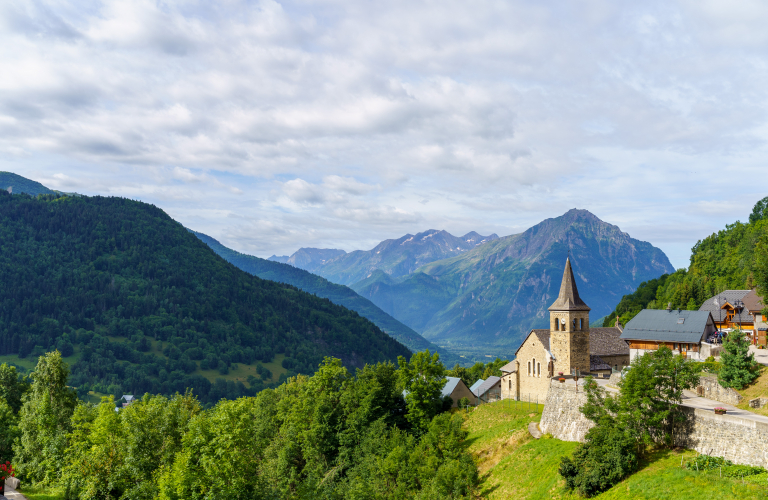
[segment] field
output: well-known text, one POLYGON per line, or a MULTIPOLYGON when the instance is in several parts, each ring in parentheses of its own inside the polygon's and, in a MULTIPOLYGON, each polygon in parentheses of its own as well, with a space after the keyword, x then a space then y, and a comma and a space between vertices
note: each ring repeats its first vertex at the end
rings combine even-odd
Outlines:
MULTIPOLYGON (((479 497, 490 499, 576 499, 581 497, 564 489, 565 484, 557 472, 561 456, 572 453, 577 445, 545 436, 537 441, 527 432, 528 422, 539 422, 542 405, 535 413, 526 407, 514 406, 505 401, 481 406, 466 415, 465 426, 469 432, 468 445, 479 466, 481 481, 479 497)), ((737 479, 721 478, 717 474, 691 471, 680 467, 681 459, 695 456, 696 452, 685 450, 664 450, 652 453, 641 465, 640 470, 608 491, 594 498, 603 500, 634 499, 699 499, 703 498, 736 499, 766 498, 768 482, 764 476, 759 480, 765 484, 755 484, 737 479)))

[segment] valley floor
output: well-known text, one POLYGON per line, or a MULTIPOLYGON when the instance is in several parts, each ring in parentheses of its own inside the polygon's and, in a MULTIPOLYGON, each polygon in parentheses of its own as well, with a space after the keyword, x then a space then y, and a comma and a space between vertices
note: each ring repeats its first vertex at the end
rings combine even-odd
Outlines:
MULTIPOLYGON (((543 405, 533 408, 506 400, 481 406, 466 413, 465 426, 469 432, 468 445, 480 469, 481 484, 478 493, 480 498, 495 499, 580 499, 576 493, 565 491, 564 482, 557 473, 561 456, 572 453, 578 444, 545 437, 538 440, 531 437, 527 429, 529 423, 539 421, 543 405)), ((720 478, 717 473, 691 471, 680 467, 681 460, 695 456, 696 452, 685 450, 664 450, 652 454, 641 466, 640 470, 611 489, 594 498, 603 499, 698 499, 703 498, 736 499, 768 498, 768 475, 755 476, 751 482, 728 478, 720 478)))

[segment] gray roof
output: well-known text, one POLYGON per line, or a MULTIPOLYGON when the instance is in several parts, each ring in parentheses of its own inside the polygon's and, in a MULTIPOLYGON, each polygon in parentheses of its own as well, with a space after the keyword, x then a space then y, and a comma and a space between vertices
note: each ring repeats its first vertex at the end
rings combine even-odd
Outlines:
POLYGON ((486 381, 483 379, 479 379, 470 387, 470 391, 474 394, 476 394, 476 390, 486 381))
MULTIPOLYGON (((753 294, 752 290, 726 290, 706 300, 698 311, 707 311, 711 313, 714 321, 724 321, 726 316, 725 310, 721 309, 726 302, 735 305, 736 300, 741 300, 743 303, 748 294, 753 294)), ((754 320, 747 307, 744 307, 740 313, 734 315, 732 322, 745 322, 752 323, 754 320)))
POLYGON ((457 377, 446 377, 447 381, 442 390, 442 397, 449 396, 451 395, 457 386, 461 381, 461 379, 457 377))
POLYGON ((630 340, 647 340, 669 342, 677 342, 696 343, 700 342, 705 332, 710 316, 709 311, 693 311, 672 309, 672 311, 644 309, 628 322, 621 335, 621 339, 630 340))
POLYGON ((590 355, 590 371, 606 370, 610 370, 611 366, 609 365, 597 355, 590 355))
POLYGON ((507 374, 516 372, 517 368, 516 367, 516 361, 513 360, 500 368, 500 370, 503 374, 507 374))
MULTIPOLYGON (((622 330, 616 327, 601 327, 597 328, 590 328, 590 355, 610 355, 629 354, 629 348, 625 341, 622 340, 622 330)), ((548 352, 550 351, 550 330, 546 329, 535 329, 529 332, 529 336, 534 334, 548 352)), ((519 348, 515 353, 517 355, 519 348)), ((527 340, 527 336, 523 343, 527 340)))
POLYGON ((474 392, 477 397, 481 397, 483 395, 494 386, 499 383, 501 379, 495 376, 491 376, 483 382, 474 392))

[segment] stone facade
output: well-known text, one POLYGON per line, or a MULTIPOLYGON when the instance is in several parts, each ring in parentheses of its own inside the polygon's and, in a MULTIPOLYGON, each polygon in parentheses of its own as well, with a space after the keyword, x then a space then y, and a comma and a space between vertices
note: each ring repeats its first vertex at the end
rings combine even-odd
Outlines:
POLYGON ((552 354, 555 358, 555 372, 571 373, 571 369, 575 369, 585 373, 590 371, 589 326, 589 311, 553 311, 550 315, 550 347, 552 354))
MULTIPOLYGON (((518 376, 517 371, 504 374, 501 378, 501 395, 502 399, 518 399, 519 388, 518 385, 518 376)), ((519 365, 516 369, 519 370, 519 365)))
MULTIPOLYGON (((546 347, 542 345, 542 341, 534 334, 530 334, 526 340, 517 352, 519 386, 516 391, 515 399, 523 399, 527 400, 531 398, 543 401, 546 397, 550 381, 548 374, 548 364, 549 360, 546 354, 546 347)), ((502 382, 502 390, 504 390, 504 385, 502 382)))
MULTIPOLYGON (((683 406, 689 417, 688 423, 675 439, 676 445, 714 456, 720 456, 739 464, 768 467, 768 424, 754 420, 728 415, 717 415, 709 410, 696 409, 683 406)), ((547 397, 539 426, 542 432, 551 434, 555 438, 567 441, 583 442, 587 432, 594 424, 583 416, 579 409, 586 401, 586 395, 582 392, 577 392, 571 384, 559 384, 554 380, 547 397)))
POLYGON ((768 404, 768 398, 764 397, 760 397, 753 399, 749 400, 749 406, 752 408, 757 408, 757 409, 761 408, 767 404, 768 404))
MULTIPOLYGON (((725 388, 720 385, 716 376, 701 376, 699 386, 703 388, 703 391, 698 393, 703 397, 724 403, 734 405, 734 406, 740 404, 743 397, 731 388, 725 388)), ((700 391, 698 387, 696 391, 700 391)))

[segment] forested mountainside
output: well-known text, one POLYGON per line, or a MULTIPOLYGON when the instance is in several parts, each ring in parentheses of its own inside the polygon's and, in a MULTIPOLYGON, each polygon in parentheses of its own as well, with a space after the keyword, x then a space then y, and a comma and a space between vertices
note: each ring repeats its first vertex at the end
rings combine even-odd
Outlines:
POLYGON ((54 194, 54 191, 37 182, 18 175, 11 172, 0 171, 0 189, 5 190, 12 187, 12 192, 15 194, 25 193, 34 196, 40 194, 54 194))
POLYGON ((675 308, 697 310, 709 298, 724 290, 733 289, 751 289, 757 287, 764 297, 768 294, 768 208, 768 196, 756 204, 747 223, 736 222, 696 243, 692 250, 689 267, 641 285, 635 293, 624 296, 605 322, 613 325, 616 315, 620 315, 620 321, 625 324, 644 308, 657 309, 666 308, 669 303, 675 308))
POLYGON ((223 374, 232 363, 270 362, 281 353, 283 367, 291 372, 313 373, 324 356, 335 356, 352 368, 409 355, 408 349, 357 313, 288 285, 262 280, 243 271, 216 255, 209 247, 155 206, 122 198, 12 195, 0 190, 0 353, 33 356, 58 347, 66 357, 74 353, 79 357, 72 367, 71 384, 83 390, 91 388, 113 393, 174 393, 191 387, 203 403, 243 395, 261 388, 266 380, 253 379, 252 387, 230 383, 225 393, 195 371, 219 368, 223 374))
MULTIPOLYGON (((408 234, 397 239, 385 240, 369 251, 359 250, 337 256, 322 263, 315 259, 312 267, 306 269, 335 283, 350 286, 369 277, 373 271, 379 270, 391 277, 396 278, 409 275, 418 268, 429 263, 464 253, 482 244, 498 239, 498 235, 482 236, 475 232, 471 232, 461 237, 456 237, 445 231, 430 230, 414 235, 408 234)), ((288 262, 296 256, 298 252, 288 259, 288 262)))
POLYGON ((665 253, 649 244, 632 238, 615 226, 604 222, 586 210, 573 209, 560 217, 546 220, 524 232, 489 242, 458 256, 426 265, 407 277, 395 279, 381 272, 375 272, 367 279, 351 287, 359 293, 433 342, 450 345, 460 350, 491 346, 516 347, 530 329, 548 325, 547 308, 557 296, 564 264, 569 251, 581 296, 592 309, 591 317, 599 318, 608 313, 625 293, 632 292, 641 282, 674 271, 665 253))
POLYGON ((450 365, 459 361, 458 357, 436 346, 411 329, 387 314, 369 300, 362 297, 349 287, 333 283, 321 277, 291 265, 270 261, 235 251, 223 245, 215 239, 199 232, 190 231, 204 242, 218 255, 239 268, 263 279, 289 284, 309 293, 328 299, 334 303, 355 311, 375 324, 381 329, 413 351, 429 349, 433 352, 439 352, 444 363, 450 365))

